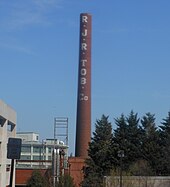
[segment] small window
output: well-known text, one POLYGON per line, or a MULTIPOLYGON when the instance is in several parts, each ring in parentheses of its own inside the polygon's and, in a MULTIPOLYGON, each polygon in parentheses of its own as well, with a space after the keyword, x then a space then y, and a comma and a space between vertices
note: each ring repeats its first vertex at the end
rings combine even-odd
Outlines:
POLYGON ((52 151, 51 147, 48 148, 48 153, 51 153, 52 151))
POLYGON ((2 117, 0 115, 0 127, 3 127, 5 123, 6 120, 2 117))
POLYGON ((52 157, 50 156, 48 156, 48 160, 52 160, 52 157))
POLYGON ((10 133, 11 132, 14 130, 15 126, 15 124, 13 124, 13 123, 8 121, 7 129, 10 133))
POLYGON ((41 151, 41 147, 36 146, 34 147, 33 148, 33 153, 40 153, 41 151))
POLYGON ((31 146, 27 145, 29 146, 22 146, 21 148, 21 152, 26 153, 30 153, 31 151, 31 146))
POLYGON ((42 160, 44 158, 40 155, 38 156, 33 156, 33 160, 42 160))
POLYGON ((21 155, 20 161, 21 160, 31 160, 31 156, 25 155, 21 155))

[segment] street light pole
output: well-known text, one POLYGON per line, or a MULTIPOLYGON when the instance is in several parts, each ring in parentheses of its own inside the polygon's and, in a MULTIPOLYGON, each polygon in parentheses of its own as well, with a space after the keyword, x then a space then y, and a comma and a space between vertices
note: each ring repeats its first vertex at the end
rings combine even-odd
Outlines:
POLYGON ((124 156, 124 150, 120 150, 119 152, 118 150, 118 156, 120 159, 120 187, 122 187, 122 170, 123 164, 122 160, 124 156))
POLYGON ((122 155, 120 158, 120 187, 122 187, 122 155))

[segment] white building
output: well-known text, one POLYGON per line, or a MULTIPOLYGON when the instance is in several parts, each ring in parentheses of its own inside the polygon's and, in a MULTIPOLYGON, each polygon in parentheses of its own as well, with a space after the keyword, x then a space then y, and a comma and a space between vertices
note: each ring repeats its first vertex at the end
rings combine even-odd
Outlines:
POLYGON ((16 137, 17 135, 17 137, 22 139, 22 142, 39 142, 39 134, 38 133, 30 132, 17 132, 16 137))
POLYGON ((68 146, 63 143, 65 142, 60 141, 56 141, 56 143, 55 144, 54 139, 46 139, 42 141, 39 140, 39 134, 32 132, 17 132, 16 134, 17 138, 21 138, 22 139, 21 154, 20 160, 17 161, 16 167, 19 168, 34 168, 32 169, 38 168, 46 168, 51 167, 52 163, 52 155, 54 147, 57 149, 64 151, 65 155, 65 160, 66 162, 68 158, 67 149, 68 151, 68 146))
MULTIPOLYGON (((4 187, 8 185, 9 185, 10 179, 10 174, 11 160, 7 159, 7 148, 8 138, 14 138, 16 134, 16 112, 9 106, 1 100, 0 101, 0 187, 4 187)), ((15 186, 15 173, 14 171, 13 186, 15 186)))

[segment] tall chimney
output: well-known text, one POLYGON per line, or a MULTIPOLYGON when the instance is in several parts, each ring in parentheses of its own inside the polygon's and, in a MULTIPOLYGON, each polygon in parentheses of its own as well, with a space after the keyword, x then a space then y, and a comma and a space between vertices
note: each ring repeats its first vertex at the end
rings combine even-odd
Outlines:
POLYGON ((88 154, 88 145, 90 141, 91 137, 91 15, 86 13, 82 13, 80 16, 80 36, 79 57, 79 64, 78 81, 78 85, 77 106, 77 111, 76 132, 76 149, 75 156, 78 157, 82 157, 87 158, 88 154))

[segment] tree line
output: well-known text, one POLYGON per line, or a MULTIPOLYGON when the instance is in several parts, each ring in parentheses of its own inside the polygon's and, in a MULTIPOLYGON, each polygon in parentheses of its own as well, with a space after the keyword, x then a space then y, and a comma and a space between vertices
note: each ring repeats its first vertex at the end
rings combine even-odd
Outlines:
POLYGON ((114 119, 114 125, 116 125, 115 129, 112 128, 113 125, 109 121, 109 116, 102 115, 101 119, 96 120, 95 126, 95 130, 89 144, 88 155, 89 156, 86 160, 86 165, 83 170, 84 172, 84 180, 82 184, 83 187, 92 187, 90 186, 97 187, 102 186, 103 177, 111 175, 114 173, 119 174, 120 166, 124 173, 135 176, 165 176, 170 175, 170 111, 168 114, 162 121, 158 126, 155 121, 156 119, 154 114, 147 113, 141 118, 138 117, 138 114, 133 111, 132 110, 128 116, 123 115, 122 113, 120 117, 114 119))

